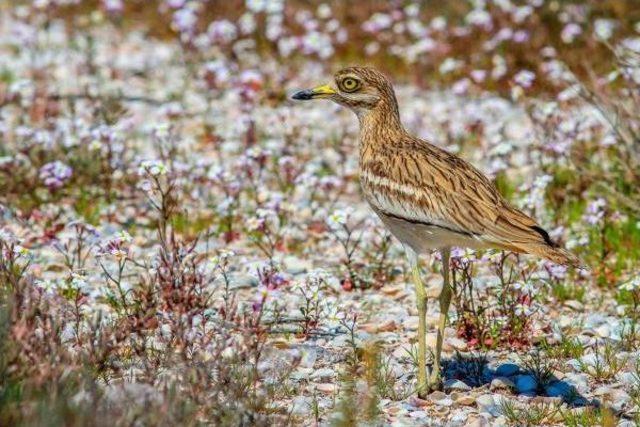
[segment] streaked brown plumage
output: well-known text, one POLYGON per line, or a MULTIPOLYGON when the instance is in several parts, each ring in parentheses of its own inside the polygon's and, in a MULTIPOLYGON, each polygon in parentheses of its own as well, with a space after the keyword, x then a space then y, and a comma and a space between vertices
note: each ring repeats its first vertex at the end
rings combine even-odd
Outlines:
MULTIPOLYGON (((496 248, 537 255, 560 264, 577 264, 577 258, 551 241, 547 232, 531 218, 505 201, 496 188, 484 175, 466 161, 408 133, 401 125, 395 96, 390 83, 381 73, 369 68, 348 68, 336 74, 336 80, 353 73, 382 94, 377 105, 367 114, 359 114, 361 125, 360 166, 360 181, 368 201, 379 216, 387 223, 389 218, 402 219, 431 228, 439 228, 457 234, 473 248, 496 248)), ((449 246, 435 243, 433 248, 449 246)), ((414 248, 415 252, 421 252, 423 248, 414 248)))
POLYGON ((360 180, 365 198, 393 235, 403 243, 412 262, 419 315, 419 392, 423 393, 436 386, 439 380, 439 362, 444 328, 451 295, 448 279, 448 260, 450 247, 495 248, 536 255, 560 264, 577 265, 579 260, 572 254, 552 242, 547 232, 530 217, 512 206, 502 197, 496 188, 480 171, 464 160, 408 133, 401 124, 397 102, 391 83, 383 74, 371 68, 353 67, 341 70, 334 75, 335 83, 296 93, 294 99, 327 98, 354 111, 360 121, 360 180), (443 260, 444 285, 440 297, 441 314, 432 375, 427 383, 424 365, 426 353, 424 335, 425 331, 426 293, 419 275, 417 255, 429 249, 440 249, 443 260))

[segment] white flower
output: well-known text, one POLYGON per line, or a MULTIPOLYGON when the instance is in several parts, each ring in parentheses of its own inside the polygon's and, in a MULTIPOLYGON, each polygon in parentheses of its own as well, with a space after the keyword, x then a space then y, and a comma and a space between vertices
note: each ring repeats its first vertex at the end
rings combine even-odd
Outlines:
POLYGON ((343 210, 337 210, 327 217, 326 224, 332 229, 339 229, 343 226, 347 224, 348 219, 353 211, 351 208, 348 208, 343 210))
POLYGON ((534 312, 530 306, 522 304, 518 304, 517 306, 516 304, 514 311, 516 315, 521 316, 530 316, 534 312))
POLYGON ((534 73, 528 70, 522 70, 517 73, 514 77, 514 82, 520 86, 524 88, 529 88, 532 84, 536 77, 534 73))
POLYGON ((47 279, 43 280, 36 280, 34 283, 36 286, 44 290, 45 292, 50 293, 54 293, 58 288, 58 283, 54 281, 47 279))
POLYGON ((619 285, 619 288, 622 290, 632 292, 640 290, 640 275, 638 275, 630 280, 619 285))
POLYGON ((130 243, 133 239, 132 237, 127 231, 123 230, 117 234, 117 239, 118 239, 122 242, 126 243, 130 243))
POLYGON ((30 250, 20 245, 16 245, 15 247, 14 245, 14 254, 18 256, 27 256, 30 254, 30 250))
POLYGON ((576 37, 582 33, 582 28, 578 24, 572 23, 568 23, 563 29, 561 33, 561 38, 563 42, 568 44, 573 42, 576 38, 576 37))
POLYGON ((616 22, 610 19, 596 19, 594 23, 594 33, 596 37, 601 40, 607 40, 611 38, 616 27, 616 22))
POLYGON ((455 58, 447 58, 440 64, 439 69, 440 74, 447 74, 459 68, 463 64, 462 61, 454 59, 455 58))
POLYGON ((167 169, 165 165, 161 161, 157 160, 147 160, 142 162, 137 173, 141 176, 148 174, 153 176, 157 176, 166 175, 167 169))

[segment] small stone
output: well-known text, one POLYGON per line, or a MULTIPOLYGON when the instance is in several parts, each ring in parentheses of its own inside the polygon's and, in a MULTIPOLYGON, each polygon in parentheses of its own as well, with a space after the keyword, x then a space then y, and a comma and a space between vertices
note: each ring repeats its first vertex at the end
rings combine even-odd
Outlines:
POLYGON ((393 331, 397 329, 397 325, 393 319, 391 319, 381 323, 371 323, 363 324, 359 327, 367 332, 371 333, 388 332, 393 331))
POLYGON ((478 406, 479 412, 485 412, 489 413, 493 415, 496 411, 497 407, 493 396, 489 394, 484 394, 476 398, 476 402, 478 406))
POLYGON ((300 366, 304 368, 313 368, 317 358, 317 353, 315 349, 311 348, 306 348, 302 350, 302 354, 300 362, 300 366))
POLYGON ((412 396, 409 400, 409 404, 414 407, 422 407, 427 406, 429 405, 429 401, 420 398, 416 396, 412 396))
POLYGON ((449 414, 450 410, 447 406, 449 406, 451 405, 447 405, 445 406, 439 406, 435 408, 435 411, 438 416, 443 417, 449 414))
POLYGON ((409 415, 412 418, 425 418, 429 415, 424 411, 412 411, 414 412, 410 412, 409 415))
POLYGON ((385 285, 379 290, 386 295, 391 296, 398 294, 401 290, 402 289, 397 286, 393 285, 385 285))
POLYGON ((516 377, 515 385, 518 392, 521 393, 535 391, 537 387, 537 383, 534 377, 530 375, 520 375, 516 377))
POLYGON ((234 290, 247 288, 258 287, 259 283, 258 279, 252 275, 237 273, 233 274, 233 273, 229 275, 229 288, 234 290))
MULTIPOLYGON (((402 323, 403 328, 410 331, 416 331, 418 328, 418 316, 410 316, 405 319, 402 323)), ((437 327, 439 319, 438 316, 431 316, 427 315, 425 321, 428 329, 432 329, 437 327)))
POLYGON ((290 374, 290 378, 294 380, 299 381, 308 380, 311 375, 313 370, 310 368, 304 368, 300 367, 290 374))
POLYGON ((294 256, 286 256, 283 260, 283 264, 285 269, 287 273, 294 275, 299 275, 307 272, 313 269, 313 265, 310 261, 298 258, 294 256))
POLYGON ((518 365, 511 363, 505 363, 497 367, 496 372, 495 372, 497 376, 502 377, 509 377, 514 375, 518 373, 520 369, 518 365))
POLYGON ((335 394, 336 388, 335 384, 327 383, 319 383, 321 384, 316 384, 315 388, 322 393, 329 395, 335 394))
POLYGON ((476 397, 472 395, 468 394, 456 398, 454 402, 458 405, 461 406, 470 406, 476 403, 476 397))
POLYGON ((568 373, 565 377, 563 381, 567 383, 575 388, 579 394, 584 394, 588 393, 589 389, 588 380, 588 376, 585 374, 568 373))
POLYGON ((442 400, 446 399, 448 397, 444 392, 440 391, 435 391, 428 395, 428 400, 435 403, 442 400))
POLYGON ((403 328, 408 331, 416 331, 418 328, 418 317, 416 316, 410 316, 405 319, 402 324, 403 328))
POLYGON ((428 400, 434 404, 440 407, 449 407, 453 405, 453 400, 448 396, 440 391, 437 391, 432 393, 428 396, 428 400))
POLYGON ((399 359, 404 359, 409 358, 409 352, 407 348, 402 346, 397 346, 394 350, 392 354, 394 358, 399 359))
POLYGON ((462 381, 461 380, 453 379, 449 379, 444 382, 443 386, 444 390, 449 392, 454 391, 470 391, 471 387, 462 381))
POLYGON ((443 346, 446 350, 450 351, 455 350, 461 351, 465 351, 469 348, 468 347, 467 343, 463 340, 459 338, 455 337, 451 337, 446 339, 443 346))
POLYGON ((600 326, 596 328, 595 327, 595 332, 599 337, 604 338, 609 338, 611 334, 611 331, 609 326, 605 324, 604 324, 600 326))
POLYGON ((293 399, 291 406, 292 406, 291 413, 294 415, 305 415, 309 413, 312 406, 312 400, 310 397, 302 396, 298 396, 293 399))
POLYGON ((557 405, 561 403, 563 398, 559 397, 540 396, 536 396, 531 399, 530 403, 533 404, 550 404, 557 405))
POLYGON ((311 379, 312 379, 316 381, 327 381, 333 379, 335 376, 335 371, 331 369, 327 368, 322 368, 317 370, 311 374, 311 379))
POLYGON ((564 306, 569 308, 575 311, 579 311, 579 312, 583 311, 584 307, 584 305, 578 301, 574 300, 567 300, 569 301, 565 301, 564 306))
POLYGON ((472 414, 465 425, 467 427, 487 427, 491 426, 487 419, 481 416, 475 415, 477 414, 472 414))
POLYGON ((637 380, 636 376, 634 373, 630 372, 622 372, 617 375, 617 379, 623 384, 628 387, 632 387, 636 384, 637 380))
POLYGON ((506 377, 496 377, 491 381, 490 388, 491 391, 502 390, 512 390, 516 388, 516 387, 513 381, 506 377))
POLYGON ((508 421, 506 417, 502 415, 498 417, 492 422, 492 427, 499 427, 506 426, 508 425, 508 421))

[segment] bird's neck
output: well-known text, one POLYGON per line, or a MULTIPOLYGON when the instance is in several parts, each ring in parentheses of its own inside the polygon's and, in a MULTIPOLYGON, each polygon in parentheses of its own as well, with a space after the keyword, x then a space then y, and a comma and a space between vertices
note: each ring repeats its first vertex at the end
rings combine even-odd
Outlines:
POLYGON ((381 104, 375 108, 358 114, 360 126, 360 138, 362 146, 375 146, 391 144, 395 141, 400 141, 405 134, 406 136, 406 131, 402 125, 398 111, 397 106, 381 104))

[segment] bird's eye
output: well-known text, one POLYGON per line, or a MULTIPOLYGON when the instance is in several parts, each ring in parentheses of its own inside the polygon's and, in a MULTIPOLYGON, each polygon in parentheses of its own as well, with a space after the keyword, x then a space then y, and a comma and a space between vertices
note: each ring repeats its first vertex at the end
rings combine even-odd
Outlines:
POLYGON ((359 85, 357 80, 353 78, 345 78, 342 82, 342 86, 344 90, 348 92, 352 92, 356 90, 357 89, 359 85))

